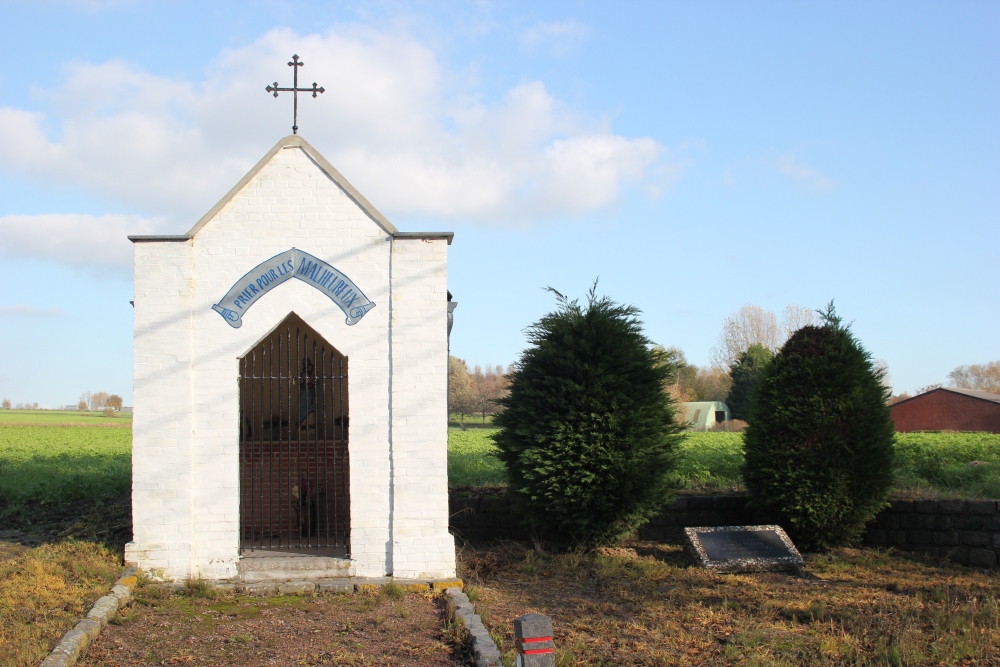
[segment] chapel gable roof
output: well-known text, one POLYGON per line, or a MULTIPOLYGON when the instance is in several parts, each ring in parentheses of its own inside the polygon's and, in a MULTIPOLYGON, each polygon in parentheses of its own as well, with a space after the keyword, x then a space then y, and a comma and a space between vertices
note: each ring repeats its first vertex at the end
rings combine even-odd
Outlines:
POLYGON ((453 232, 401 232, 380 212, 324 157, 301 136, 292 134, 283 138, 214 206, 184 235, 156 235, 128 236, 129 240, 136 242, 182 242, 190 240, 260 172, 281 149, 298 147, 303 150, 319 167, 334 182, 384 231, 395 238, 446 238, 450 245, 453 237, 453 232))

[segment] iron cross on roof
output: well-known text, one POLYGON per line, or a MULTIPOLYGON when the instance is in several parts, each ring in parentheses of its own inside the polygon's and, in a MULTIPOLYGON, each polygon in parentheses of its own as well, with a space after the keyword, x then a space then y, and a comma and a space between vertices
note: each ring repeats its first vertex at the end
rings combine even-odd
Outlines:
POLYGON ((279 92, 293 92, 293 134, 297 134, 297 92, 312 92, 312 95, 315 99, 319 93, 324 93, 326 89, 317 86, 317 83, 313 83, 311 88, 298 88, 297 79, 298 68, 305 64, 299 61, 299 55, 292 55, 292 61, 286 63, 293 68, 293 86, 290 88, 281 88, 276 81, 273 84, 266 87, 266 91, 273 94, 276 99, 279 92))

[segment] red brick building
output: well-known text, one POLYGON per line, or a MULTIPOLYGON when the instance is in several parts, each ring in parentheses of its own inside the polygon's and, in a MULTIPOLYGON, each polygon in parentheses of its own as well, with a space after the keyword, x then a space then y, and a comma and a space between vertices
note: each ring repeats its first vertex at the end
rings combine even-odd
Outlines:
POLYGON ((892 405, 892 417, 897 432, 935 430, 1000 432, 1000 394, 981 391, 947 388, 938 388, 892 405))

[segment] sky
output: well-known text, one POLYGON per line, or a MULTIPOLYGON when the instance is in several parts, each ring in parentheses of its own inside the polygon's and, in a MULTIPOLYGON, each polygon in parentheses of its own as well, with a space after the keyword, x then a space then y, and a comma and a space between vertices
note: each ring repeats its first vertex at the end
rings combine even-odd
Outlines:
POLYGON ((301 57, 300 85, 321 84, 324 95, 299 98, 299 132, 401 231, 453 231, 448 285, 458 303, 450 350, 471 364, 512 364, 526 346, 524 329, 558 305, 546 286, 580 299, 597 279, 598 293, 639 308, 650 340, 681 349, 692 364, 709 365, 725 319, 747 303, 779 313, 790 304, 819 310, 830 301, 874 358, 885 361, 894 393, 943 382, 956 366, 1000 359, 1000 312, 996 287, 1000 243, 1000 2, 354 2, 17 1, 0 2, 0 397, 49 408, 73 404, 84 391, 117 393, 132 404, 132 248, 126 234, 185 234, 291 127, 291 99, 267 94, 266 84, 291 85, 291 54, 301 57))

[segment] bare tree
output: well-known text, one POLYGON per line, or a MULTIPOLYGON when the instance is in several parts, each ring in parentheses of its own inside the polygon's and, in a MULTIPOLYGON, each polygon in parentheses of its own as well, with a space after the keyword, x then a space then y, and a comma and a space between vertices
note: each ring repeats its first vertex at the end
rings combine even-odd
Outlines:
POLYGON ((978 390, 996 393, 1000 393, 1000 361, 995 361, 982 364, 975 364, 960 366, 948 374, 949 385, 956 388, 978 390))
POLYGON ((693 395, 689 393, 689 388, 692 384, 697 373, 697 367, 689 365, 683 352, 677 347, 666 348, 658 345, 655 348, 662 363, 676 363, 677 369, 673 383, 663 388, 677 402, 688 402, 693 400, 693 395))
POLYGON ((888 363, 882 359, 875 359, 874 364, 875 371, 880 374, 879 375, 882 385, 891 391, 892 387, 891 382, 888 363))
POLYGON ((92 392, 87 391, 82 393, 79 399, 78 407, 82 405, 81 410, 88 410, 92 409, 91 405, 93 394, 92 392))
POLYGON ((695 401, 725 401, 732 384, 732 380, 729 374, 713 366, 698 367, 691 390, 695 401))
POLYGON ((728 374, 715 367, 709 366, 701 367, 688 363, 684 354, 680 349, 675 347, 665 348, 660 347, 661 354, 665 360, 673 361, 678 367, 674 383, 664 388, 677 402, 724 401, 732 382, 728 374))
POLYGON ((789 305, 783 311, 781 324, 783 335, 782 345, 793 333, 806 326, 813 325, 817 322, 816 311, 797 305, 789 305))
POLYGON ((7 409, 7 410, 11 409, 11 402, 9 398, 5 397, 0 404, 0 407, 2 407, 2 409, 7 409))
POLYGON ((745 304, 739 310, 724 321, 723 328, 716 346, 712 350, 712 365, 716 368, 728 373, 741 356, 751 345, 759 344, 776 352, 794 332, 805 326, 816 324, 818 320, 817 313, 810 309, 797 305, 789 305, 783 311, 780 325, 775 314, 755 304, 745 304))
POLYGON ((463 424, 465 416, 475 412, 475 404, 474 400, 475 390, 473 378, 469 371, 465 361, 453 356, 449 356, 449 365, 448 406, 449 414, 458 414, 463 424))
POLYGON ((712 364, 718 369, 726 373, 735 364, 741 354, 754 344, 759 344, 775 351, 782 343, 781 332, 775 315, 759 306, 752 304, 745 304, 735 313, 725 320, 717 345, 712 350, 712 364))
POLYGON ((93 393, 91 403, 91 410, 102 410, 107 407, 107 403, 110 396, 107 392, 102 391, 93 393))
POLYGON ((499 408, 498 401, 507 394, 509 383, 501 365, 487 365, 485 371, 478 365, 473 369, 474 401, 476 412, 480 414, 484 424, 487 415, 495 415, 499 408))

